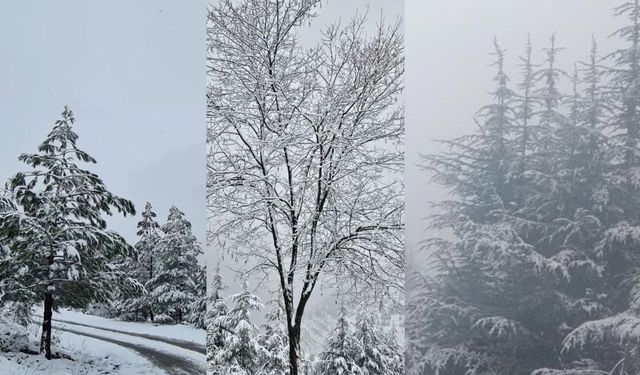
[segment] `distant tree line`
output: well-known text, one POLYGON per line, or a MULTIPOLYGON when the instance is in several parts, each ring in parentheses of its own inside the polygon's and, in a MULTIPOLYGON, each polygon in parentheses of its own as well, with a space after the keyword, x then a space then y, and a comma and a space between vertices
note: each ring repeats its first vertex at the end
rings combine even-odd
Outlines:
POLYGON ((628 22, 613 34, 625 46, 601 57, 595 39, 588 57, 567 71, 558 66, 558 57, 562 51, 553 36, 544 51, 544 61, 535 62, 529 40, 520 59, 520 77, 512 85, 505 68, 505 53, 496 41, 494 51, 496 70, 492 101, 478 111, 476 131, 455 139, 443 141, 446 151, 425 155, 425 167, 434 181, 448 188, 452 197, 438 204, 430 227, 448 235, 429 239, 425 244, 431 256, 425 275, 412 275, 410 288, 416 292, 410 303, 408 314, 408 361, 410 374, 512 374, 517 375, 640 374, 640 278, 640 6, 638 0, 624 2, 613 12, 628 22))

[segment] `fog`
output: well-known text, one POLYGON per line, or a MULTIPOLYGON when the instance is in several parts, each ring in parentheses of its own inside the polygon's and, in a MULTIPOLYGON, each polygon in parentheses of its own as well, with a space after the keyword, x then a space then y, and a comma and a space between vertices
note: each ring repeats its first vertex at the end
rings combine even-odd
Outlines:
POLYGON ((608 37, 619 24, 611 16, 611 8, 619 3, 615 1, 552 0, 531 1, 519 0, 494 0, 428 1, 408 0, 405 5, 406 61, 406 140, 407 262, 409 266, 423 267, 420 261, 426 256, 420 249, 419 241, 430 235, 425 231, 425 217, 430 214, 429 202, 436 202, 446 197, 446 192, 439 186, 428 183, 428 175, 419 167, 421 154, 437 151, 436 139, 447 139, 468 133, 475 128, 473 114, 491 99, 488 93, 493 87, 492 42, 495 36, 506 51, 505 63, 513 86, 519 79, 517 72, 518 56, 523 53, 527 32, 531 36, 535 60, 540 63, 543 57, 540 49, 547 47, 550 36, 555 32, 558 45, 565 48, 559 55, 559 66, 571 73, 574 62, 588 58, 592 34, 597 38, 602 56, 607 53, 616 45, 608 37))

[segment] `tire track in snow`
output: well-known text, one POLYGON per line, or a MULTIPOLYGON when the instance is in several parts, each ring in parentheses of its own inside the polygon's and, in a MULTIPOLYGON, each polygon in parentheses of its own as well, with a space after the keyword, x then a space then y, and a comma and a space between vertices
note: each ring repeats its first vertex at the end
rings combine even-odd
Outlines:
MULTIPOLYGON (((95 329, 142 338, 150 340, 163 342, 169 344, 185 349, 197 352, 202 354, 206 354, 206 347, 197 343, 184 340, 174 339, 162 336, 132 332, 114 329, 98 326, 81 323, 77 323, 72 321, 56 319, 52 319, 52 322, 55 322, 84 327, 95 329)), ((40 319, 43 317, 35 315, 40 319)))
POLYGON ((149 360, 161 369, 172 375, 201 375, 205 373, 203 367, 199 366, 188 360, 182 357, 167 353, 167 352, 156 350, 149 347, 111 338, 63 327, 52 327, 56 330, 69 333, 116 344, 134 351, 149 360))

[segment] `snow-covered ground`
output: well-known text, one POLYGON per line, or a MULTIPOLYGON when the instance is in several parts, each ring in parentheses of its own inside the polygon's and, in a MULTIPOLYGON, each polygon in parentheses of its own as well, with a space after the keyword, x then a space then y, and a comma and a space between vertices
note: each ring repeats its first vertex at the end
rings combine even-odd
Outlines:
POLYGON ((161 374, 166 372, 159 369, 146 359, 132 351, 118 345, 69 333, 57 331, 53 333, 60 339, 59 346, 74 360, 66 359, 46 360, 44 356, 19 353, 0 353, 0 373, 8 375, 28 375, 43 374, 60 375, 64 374, 75 375, 121 374, 142 375, 161 374))
POLYGON ((149 323, 137 322, 131 322, 109 319, 97 316, 85 314, 72 310, 62 309, 53 315, 54 321, 71 321, 75 323, 83 324, 100 327, 106 327, 112 330, 119 330, 134 333, 146 334, 151 335, 192 342, 204 346, 206 341, 206 332, 202 329, 197 329, 189 325, 154 325, 149 323))
MULTIPOLYGON (((166 326, 118 321, 62 309, 59 313, 54 313, 54 336, 58 341, 52 344, 53 351, 59 351, 73 359, 59 359, 48 361, 42 356, 22 353, 0 353, 0 373, 11 375, 42 375, 47 374, 56 375, 69 374, 96 375, 100 374, 127 375, 173 374, 180 375, 205 374, 205 331, 184 325, 166 326)), ((29 349, 37 348, 39 318, 36 314, 34 325, 29 331, 29 349)))

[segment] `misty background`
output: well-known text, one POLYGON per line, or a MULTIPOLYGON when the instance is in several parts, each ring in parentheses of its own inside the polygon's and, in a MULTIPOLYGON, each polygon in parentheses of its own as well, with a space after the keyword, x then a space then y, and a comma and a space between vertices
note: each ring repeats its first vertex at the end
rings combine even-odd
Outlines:
POLYGON ((205 208, 205 38, 206 1, 178 1, 162 0, 90 2, 80 0, 11 2, 11 9, 0 12, 0 176, 2 182, 27 166, 17 160, 18 154, 35 152, 67 104, 76 117, 75 131, 79 134, 78 146, 94 157, 98 163, 88 168, 98 174, 112 192, 134 202, 138 214, 134 217, 113 216, 108 226, 121 234, 132 244, 137 241, 136 226, 146 201, 151 202, 161 224, 165 222, 171 205, 177 206, 193 224, 194 232, 204 246, 205 208))
POLYGON ((612 8, 620 3, 616 0, 596 1, 572 0, 489 0, 429 1, 407 0, 405 5, 406 77, 405 101, 406 113, 406 167, 405 174, 406 196, 406 245, 407 271, 424 268, 425 253, 420 250, 420 241, 428 237, 425 218, 431 214, 429 202, 437 202, 448 196, 442 187, 429 183, 427 172, 421 169, 422 160, 420 154, 432 153, 442 149, 434 140, 452 138, 466 134, 476 129, 473 116, 480 107, 490 102, 495 70, 492 54, 494 36, 505 50, 505 65, 512 89, 520 79, 518 71, 519 57, 524 51, 527 33, 531 36, 535 64, 543 62, 544 55, 541 49, 548 47, 551 35, 555 32, 557 45, 565 48, 558 55, 558 66, 571 74, 574 62, 587 60, 591 45, 591 34, 595 36, 599 44, 599 52, 602 57, 615 49, 617 41, 607 38, 622 21, 612 18, 612 8))

